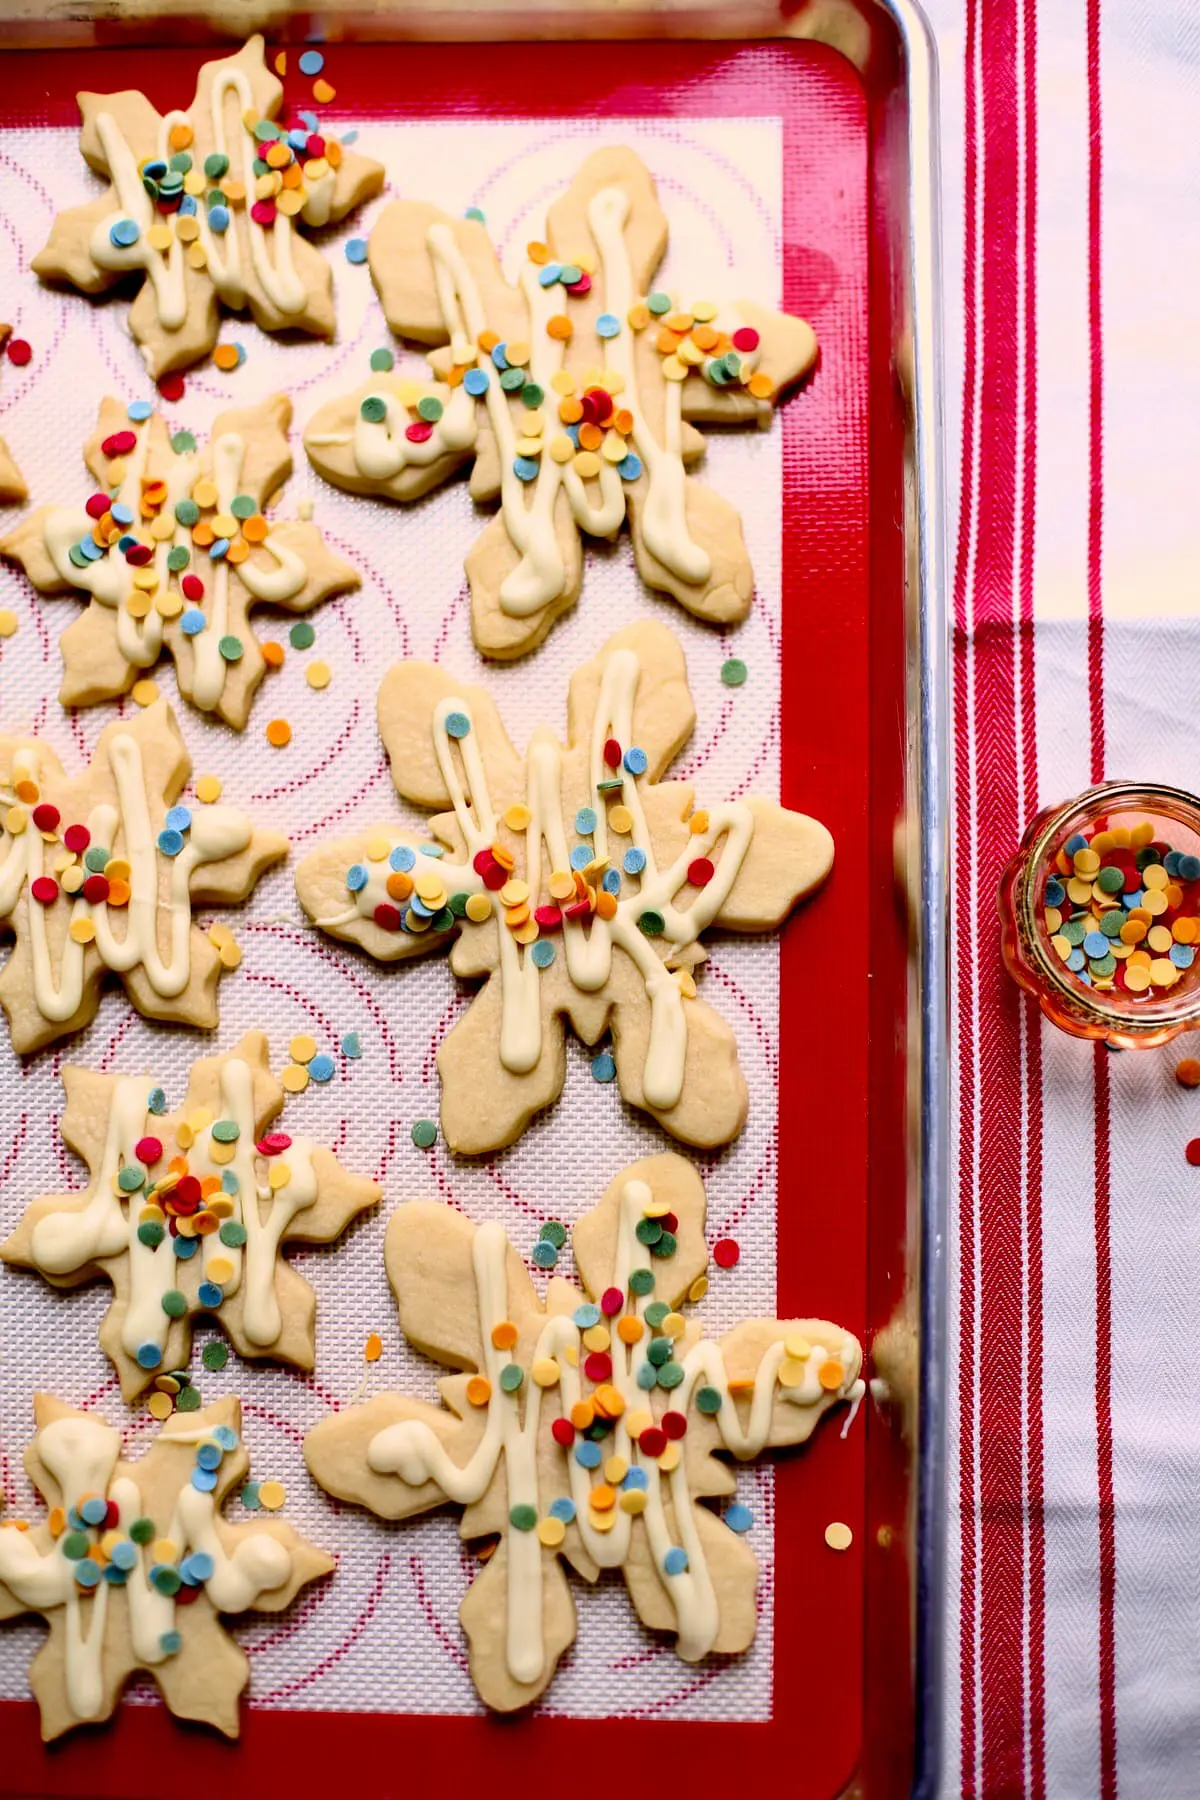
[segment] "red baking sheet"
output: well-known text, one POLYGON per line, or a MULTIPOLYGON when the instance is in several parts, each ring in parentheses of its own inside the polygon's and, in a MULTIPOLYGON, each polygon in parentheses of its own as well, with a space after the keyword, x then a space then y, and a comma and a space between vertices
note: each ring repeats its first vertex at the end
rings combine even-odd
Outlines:
MULTIPOLYGON (((784 125, 784 306, 814 322, 822 345, 821 367, 804 395, 782 409, 784 472, 783 802, 813 810, 834 830, 838 862, 828 887, 785 928, 781 971, 779 1313, 830 1316, 867 1338, 896 1279, 892 1256, 903 1229, 904 955, 892 897, 892 833, 903 784, 903 628, 895 439, 885 430, 868 452, 868 398, 882 413, 891 403, 889 296, 868 297, 874 226, 869 191, 871 108, 855 70, 835 52, 813 44, 587 44, 338 47, 331 61, 340 116, 778 116, 784 125), (873 1274, 868 1263, 868 1221, 883 1263, 873 1274)), ((665 1770, 708 1793, 747 1774, 783 1777, 794 1800, 833 1800, 863 1762, 864 1675, 871 1651, 890 1671, 887 1700, 905 1715, 909 1674, 901 1551, 878 1571, 889 1528, 899 1542, 904 1496, 869 1402, 843 1442, 836 1414, 802 1452, 777 1461, 773 1720, 760 1724, 420 1716, 245 1710, 237 1746, 152 1708, 122 1709, 112 1724, 44 1750, 32 1703, 0 1705, 0 1793, 186 1800, 233 1781, 241 1792, 319 1792, 349 1777, 360 1800, 389 1800, 442 1772, 443 1792, 527 1793, 553 1780, 575 1780, 602 1743, 607 1781, 665 1770), (824 1547, 824 1526, 836 1518, 852 1526, 855 1545, 842 1556, 824 1547)), ((0 124, 75 124, 74 91, 140 88, 161 108, 189 87, 202 52, 119 50, 10 54, 0 95, 0 124)), ((287 101, 304 104, 308 86, 289 76, 287 101)))

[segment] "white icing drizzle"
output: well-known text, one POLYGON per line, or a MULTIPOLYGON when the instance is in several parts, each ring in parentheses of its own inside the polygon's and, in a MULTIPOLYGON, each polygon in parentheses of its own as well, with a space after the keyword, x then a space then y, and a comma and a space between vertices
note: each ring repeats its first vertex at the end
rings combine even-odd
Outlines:
MULTIPOLYGON (((241 241, 244 232, 253 270, 264 294, 279 312, 293 316, 304 312, 309 295, 293 264, 291 219, 278 211, 270 227, 258 224, 248 212, 255 193, 256 140, 242 125, 241 115, 254 107, 253 90, 244 69, 225 66, 212 80, 210 98, 214 150, 229 157, 225 102, 232 96, 236 102, 245 203, 230 207, 230 224, 224 235, 212 232, 203 195, 199 196, 195 216, 207 258, 205 271, 225 304, 239 310, 248 303, 241 241)), ((175 235, 166 253, 151 248, 148 235, 158 216, 128 143, 111 112, 99 112, 95 123, 117 196, 119 208, 96 223, 89 242, 89 256, 97 266, 109 270, 145 269, 153 286, 160 324, 167 331, 179 331, 188 315, 184 246, 175 235), (116 246, 109 235, 114 224, 126 217, 138 224, 139 236, 131 246, 116 246)), ((329 220, 336 177, 332 170, 307 187, 301 218, 318 227, 329 220)), ((191 124, 188 113, 173 110, 162 118, 159 129, 157 158, 166 161, 172 155, 168 136, 175 123, 191 124)))
MULTIPOLYGON (((184 992, 191 977, 191 875, 199 865, 221 861, 246 849, 254 836, 250 820, 235 808, 219 805, 195 810, 183 850, 170 862, 170 891, 165 906, 159 895, 159 862, 140 745, 135 737, 119 732, 110 742, 109 755, 118 803, 96 805, 85 821, 93 844, 129 861, 131 896, 126 907, 110 909, 106 901, 91 903, 80 893, 72 904, 71 921, 90 918, 96 934, 90 946, 75 941, 67 931, 58 954, 57 979, 45 907, 27 897, 25 925, 30 942, 35 1006, 45 1019, 63 1024, 76 1014, 83 996, 86 951, 92 947, 106 968, 124 974, 140 966, 158 995, 167 1000, 184 992), (169 947, 165 957, 161 949, 159 924, 165 911, 169 947), (123 933, 114 930, 114 922, 123 921, 123 933)), ((32 823, 16 837, 0 825, 0 843, 7 851, 0 863, 0 919, 11 919, 26 887, 45 872, 45 843, 32 823)), ((14 753, 11 781, 39 778, 39 753, 36 744, 26 744, 14 753)))
MULTIPOLYGON (((610 368, 625 379, 619 403, 633 415, 631 438, 645 465, 646 489, 642 529, 647 548, 667 570, 688 583, 703 583, 711 573, 711 558, 689 535, 686 512, 686 473, 682 456, 682 382, 664 381, 665 432, 662 444, 653 435, 640 404, 634 337, 627 315, 635 300, 631 266, 623 232, 631 204, 623 188, 603 188, 589 203, 588 218, 602 262, 606 307, 619 321, 619 333, 604 344, 610 368)), ((513 468, 518 434, 511 405, 495 371, 490 369, 484 404, 499 447, 502 513, 508 534, 521 559, 498 590, 501 609, 510 616, 525 618, 562 595, 567 577, 554 523, 558 494, 564 490, 576 525, 593 536, 613 537, 626 519, 625 485, 614 464, 602 462, 599 475, 587 483, 570 464, 560 465, 544 448, 529 499, 513 468)), ((407 466, 426 466, 442 455, 467 449, 476 435, 473 403, 459 386, 428 439, 413 443, 403 433, 409 417, 392 394, 379 392, 387 411, 382 422, 356 417, 353 434, 333 433, 309 438, 313 446, 353 444, 356 467, 369 478, 386 481, 407 466)), ((488 326, 478 285, 449 225, 436 222, 426 231, 439 301, 455 361, 475 362, 478 339, 488 326)), ((553 287, 541 287, 535 267, 525 265, 519 280, 530 314, 530 378, 551 396, 553 379, 562 366, 565 344, 547 335, 546 324, 562 304, 553 287)))
MULTIPOLYGON (((532 1379, 523 1384, 523 1407, 500 1388, 499 1375, 511 1353, 493 1348, 492 1329, 507 1318, 507 1239, 499 1223, 478 1227, 472 1246, 485 1372, 491 1387, 483 1436, 466 1466, 454 1464, 440 1438, 421 1420, 404 1420, 375 1433, 367 1447, 367 1466, 376 1473, 393 1473, 413 1487, 432 1480, 451 1501, 468 1506, 484 1497, 503 1455, 507 1506, 531 1505, 542 1518, 537 1471, 543 1391, 532 1379)), ((648 1327, 636 1345, 627 1346, 612 1332, 612 1383, 625 1398, 626 1411, 615 1420, 610 1452, 645 1471, 647 1503, 642 1518, 656 1570, 675 1611, 678 1655, 687 1662, 697 1662, 713 1647, 720 1627, 719 1603, 706 1560, 689 1481, 687 1453, 665 1477, 655 1457, 643 1456, 628 1430, 628 1412, 649 1408, 649 1394, 638 1386, 638 1372, 647 1361, 651 1336, 648 1327), (682 1574, 666 1576, 663 1561, 673 1542, 665 1505, 664 1482, 688 1566, 682 1574)), ((691 1394, 700 1385, 719 1391, 723 1403, 713 1419, 725 1448, 742 1461, 757 1455, 767 1445, 775 1402, 810 1407, 828 1398, 817 1373, 823 1360, 840 1360, 847 1375, 857 1361, 857 1346, 848 1335, 837 1353, 813 1345, 799 1386, 783 1388, 776 1379, 786 1351, 783 1336, 765 1350, 759 1365, 745 1423, 731 1394, 719 1343, 698 1340, 683 1359, 683 1381, 668 1396, 671 1409, 687 1414, 691 1394)), ((514 1681, 532 1685, 543 1675, 545 1659, 542 1625, 542 1548, 535 1531, 507 1531, 507 1667, 514 1681)), ((619 1508, 611 1531, 597 1532, 589 1519, 590 1472, 565 1453, 576 1524, 586 1551, 600 1568, 623 1567, 629 1556, 635 1516, 619 1508)), ((636 1238, 636 1226, 653 1198, 647 1183, 631 1179, 620 1196, 617 1255, 612 1284, 627 1295, 627 1309, 641 1319, 654 1296, 629 1293, 629 1275, 652 1266, 650 1253, 636 1238)), ((558 1404, 565 1416, 584 1397, 578 1361, 582 1334, 569 1314, 549 1318, 539 1336, 532 1360, 553 1359, 559 1367, 558 1404)), ((836 1397, 854 1399, 862 1383, 846 1381, 836 1397)))
MULTIPOLYGON (((275 1286, 276 1260, 283 1237, 296 1216, 316 1200, 318 1183, 311 1161, 312 1141, 296 1137, 282 1157, 291 1171, 289 1182, 274 1192, 259 1180, 256 1163, 252 1068, 236 1056, 225 1063, 220 1073, 221 1119, 232 1119, 239 1128, 233 1160, 219 1165, 213 1161, 211 1125, 198 1133, 187 1155, 189 1173, 201 1179, 231 1171, 238 1179, 231 1218, 246 1228, 245 1246, 227 1246, 216 1233, 199 1241, 201 1249, 187 1260, 176 1259, 170 1235, 155 1247, 141 1242, 136 1231, 146 1196, 121 1194, 114 1184, 123 1164, 136 1162, 135 1147, 140 1138, 159 1135, 163 1121, 147 1111, 149 1086, 145 1078, 121 1077, 114 1089, 103 1156, 92 1183, 92 1198, 81 1212, 48 1212, 33 1228, 30 1259, 44 1274, 62 1277, 96 1260, 129 1254, 129 1294, 121 1332, 122 1348, 133 1358, 146 1343, 164 1349, 171 1321, 163 1309, 163 1295, 176 1288, 188 1294, 190 1311, 199 1309, 196 1290, 214 1261, 228 1261, 234 1274, 220 1284, 227 1299, 244 1287, 242 1320, 249 1341, 264 1348, 276 1342, 283 1328, 275 1286)), ((163 1168, 172 1151, 165 1144, 163 1168)))
MULTIPOLYGON (((635 777, 624 768, 612 772, 603 761, 604 742, 612 735, 625 749, 634 744, 634 706, 641 665, 634 650, 612 651, 605 661, 592 731, 589 780, 594 794, 596 782, 620 775, 622 801, 634 818, 628 844, 644 852, 645 863, 635 891, 620 899, 613 919, 563 920, 561 938, 567 972, 580 992, 597 993, 610 978, 613 945, 623 949, 640 973, 651 1005, 651 1027, 642 1078, 646 1103, 662 1111, 675 1106, 683 1090, 688 1028, 680 986, 637 922, 646 912, 659 912, 665 924, 661 939, 670 960, 693 944, 717 916, 741 869, 753 835, 753 815, 748 805, 734 800, 709 809, 706 830, 690 837, 670 866, 659 870, 635 777), (683 907, 674 904, 695 858, 710 858, 719 842, 722 846, 712 879, 683 907)), ((438 704, 433 721, 435 752, 468 853, 465 866, 444 860, 437 864, 449 892, 481 892, 484 884, 472 865, 475 854, 491 845, 498 829, 476 731, 457 741, 448 734, 445 721, 452 712, 472 717, 469 702, 451 697, 438 704)), ((497 921, 502 1007, 500 1061, 511 1073, 527 1073, 537 1065, 542 1048, 542 972, 503 924, 497 921)), ((534 898, 542 891, 541 844, 545 843, 550 872, 568 869, 570 852, 563 809, 561 748, 549 734, 538 734, 530 744, 527 761, 528 869, 525 877, 534 898)), ((386 901, 387 861, 368 864, 368 881, 345 911, 317 921, 324 928, 342 928, 386 901)), ((598 860, 609 854, 605 806, 596 803, 597 825, 592 841, 598 860)))
MULTIPOLYGON (((133 1652, 141 1665, 155 1666, 169 1658, 161 1640, 175 1625, 175 1599, 150 1586, 148 1551, 137 1546, 137 1559, 121 1591, 102 1581, 89 1593, 82 1591, 74 1577, 75 1564, 63 1553, 63 1538, 42 1553, 30 1533, 0 1527, 0 1579, 19 1602, 43 1613, 65 1606, 65 1684, 69 1710, 78 1721, 101 1717, 104 1703, 104 1653, 108 1611, 118 1590, 126 1594, 133 1652)), ((211 1555, 215 1569, 204 1587, 217 1611, 240 1612, 253 1605, 261 1594, 281 1587, 292 1572, 292 1552, 269 1533, 244 1537, 228 1555, 217 1530, 213 1497, 186 1484, 179 1491, 168 1535, 182 1553, 196 1551, 211 1555)), ((136 1479, 114 1474, 120 1455, 120 1434, 101 1420, 86 1416, 63 1417, 44 1427, 36 1439, 38 1454, 61 1486, 64 1507, 69 1510, 86 1494, 103 1494, 120 1508, 120 1529, 126 1532, 143 1511, 136 1479)), ((205 1441, 212 1433, 182 1433, 182 1442, 205 1441)))
MULTIPOLYGON (((126 604, 133 591, 136 569, 115 545, 83 568, 70 562, 70 547, 91 534, 93 522, 82 509, 52 508, 43 521, 43 543, 60 579, 92 595, 99 603, 117 612, 117 646, 123 658, 137 668, 153 667, 161 651, 164 619, 153 603, 143 620, 135 619, 126 604)), ((220 654, 220 640, 228 632, 230 566, 225 558, 209 559, 202 577, 206 587, 206 626, 188 639, 193 655, 192 700, 208 711, 219 703, 231 666, 220 654)), ((274 558, 274 566, 258 565, 250 555, 235 569, 245 588, 257 599, 278 604, 302 592, 309 575, 304 558, 268 533, 261 545, 274 558)), ((224 432, 212 443, 212 473, 218 496, 217 512, 228 512, 240 489, 247 447, 239 432, 224 432)), ((116 499, 134 513, 134 532, 141 523, 140 502, 149 449, 149 428, 129 424, 138 442, 128 456, 116 499)), ((176 502, 189 496, 201 473, 197 452, 171 452, 163 475, 168 491, 159 516, 173 516, 176 502)), ((189 529, 178 523, 171 537, 155 540, 156 593, 164 593, 189 570, 170 571, 167 560, 172 547, 194 550, 189 529)), ((184 601, 189 609, 199 603, 184 601)))

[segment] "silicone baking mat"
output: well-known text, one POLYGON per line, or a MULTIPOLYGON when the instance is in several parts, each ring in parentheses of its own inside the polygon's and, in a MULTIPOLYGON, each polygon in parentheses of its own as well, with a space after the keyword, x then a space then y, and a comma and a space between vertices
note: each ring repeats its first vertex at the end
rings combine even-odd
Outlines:
MULTIPOLYGON (((395 657, 430 657, 489 685, 518 744, 541 722, 562 730, 568 674, 628 618, 659 617, 684 641, 698 719, 674 773, 696 783, 699 799, 780 791, 781 753, 789 768, 787 800, 828 820, 840 843, 832 888, 789 929, 782 984, 777 940, 717 939, 702 979, 705 995, 734 1029, 752 1095, 748 1127, 729 1151, 704 1158, 710 1237, 735 1236, 742 1252, 734 1272, 715 1271, 702 1313, 711 1332, 775 1307, 782 1249, 787 1307, 833 1317, 862 1332, 860 1146, 845 1142, 865 1099, 850 1017, 865 1018, 865 975, 857 968, 839 978, 842 1025, 821 1044, 836 1077, 822 1110, 812 1034, 800 1033, 791 1067, 790 1151, 779 1130, 780 1059, 800 1007, 815 1023, 857 850, 845 835, 865 806, 865 723, 855 709, 864 674, 865 164, 860 91, 837 58, 752 52, 694 71, 685 112, 648 86, 604 78, 610 52, 586 52, 604 90, 596 116, 571 116, 556 82, 552 112, 527 54, 331 50, 338 97, 323 118, 388 167, 386 194, 321 241, 335 272, 337 343, 281 343, 229 316, 220 335, 248 353, 237 372, 191 371, 168 419, 204 435, 220 408, 287 391, 295 401, 295 474, 275 509, 286 517, 307 497, 328 540, 363 571, 363 587, 313 614, 317 641, 267 680, 243 738, 179 708, 195 771, 221 775, 227 798, 290 835, 295 855, 356 825, 417 816, 396 800, 375 728, 375 688, 395 657), (633 144, 655 174, 672 232, 661 284, 695 294, 746 294, 809 316, 823 342, 820 372, 769 433, 711 432, 703 478, 739 507, 757 578, 753 614, 734 634, 708 630, 640 585, 627 539, 587 549, 582 600, 534 657, 510 667, 482 666, 471 645, 462 557, 484 521, 459 482, 405 509, 337 493, 307 468, 298 431, 322 401, 365 380, 371 350, 391 342, 367 273, 343 254, 394 194, 434 198, 452 213, 480 206, 509 267, 575 163, 602 143, 633 144), (745 687, 723 686, 720 665, 735 652, 749 667, 745 687), (277 715, 293 724, 287 750, 268 747, 263 726, 277 715), (319 656, 334 672, 326 691, 309 689, 304 666, 319 656), (830 681, 844 690, 840 709, 813 690, 830 681), (820 1173, 827 1157, 843 1171, 832 1192, 820 1173), (793 644, 803 675, 783 687, 793 644)), ((6 1234, 35 1193, 82 1180, 58 1136, 61 1064, 152 1072, 176 1102, 192 1059, 263 1026, 279 1070, 291 1034, 306 1030, 339 1062, 334 1081, 289 1102, 286 1120, 384 1184, 384 1205, 332 1247, 293 1257, 318 1293, 317 1365, 312 1378, 231 1358, 219 1375, 193 1365, 204 1399, 240 1394, 254 1475, 284 1481, 290 1522, 338 1556, 338 1572, 283 1616, 235 1628, 252 1661, 251 1713, 476 1714, 457 1613, 474 1558, 445 1512, 397 1528, 327 1499, 306 1477, 299 1446, 309 1425, 366 1387, 433 1395, 433 1367, 401 1341, 380 1255, 386 1216, 404 1198, 441 1195, 479 1220, 498 1217, 527 1258, 545 1217, 577 1218, 624 1163, 667 1146, 661 1133, 591 1077, 591 1053, 570 1039, 565 1096, 508 1152, 475 1164, 413 1147, 412 1121, 437 1115, 436 1046, 469 1000, 439 956, 388 972, 306 927, 287 866, 267 876, 243 911, 228 915, 246 955, 221 988, 221 1029, 208 1035, 147 1024, 111 989, 86 1033, 21 1065, 0 1046, 0 1230, 6 1234), (363 1364, 367 1331, 383 1336, 383 1359, 363 1364), (360 1061, 336 1055, 348 1030, 363 1041, 360 1061)), ((780 1627, 858 1650, 858 1551, 838 1560, 820 1541, 828 1518, 858 1522, 862 1421, 834 1420, 779 1479, 768 1460, 738 1474, 761 1566, 759 1635, 747 1656, 687 1667, 636 1623, 619 1579, 576 1588, 580 1635, 537 1712, 543 1717, 768 1722, 779 1708, 780 1627), (781 1536, 781 1496, 799 1497, 808 1525, 781 1536)), ((101 396, 152 397, 118 297, 99 304, 41 288, 26 270, 56 211, 97 191, 79 156, 70 87, 145 86, 157 102, 187 103, 197 56, 139 54, 28 58, 50 82, 49 122, 11 120, 0 138, 5 308, 37 353, 28 368, 2 370, 0 422, 36 500, 76 501, 88 490, 79 452, 101 396)), ((0 1269, 0 1483, 9 1512, 35 1509, 20 1461, 38 1388, 108 1412, 136 1454, 155 1428, 142 1409, 126 1410, 95 1340, 107 1286, 57 1295, 33 1276, 0 1269)), ((42 733, 74 768, 115 708, 64 713, 56 701, 59 636, 77 602, 42 601, 6 566, 0 592, 21 626, 0 651, 0 727, 42 733)), ((0 1699, 19 1699, 43 1627, 34 1621, 0 1630, 0 1699)), ((840 1763, 847 1770, 857 1741, 853 1705, 840 1763)), ((158 1710, 149 1681, 129 1698, 158 1710)), ((156 679, 175 704, 173 673, 164 665, 156 679)))

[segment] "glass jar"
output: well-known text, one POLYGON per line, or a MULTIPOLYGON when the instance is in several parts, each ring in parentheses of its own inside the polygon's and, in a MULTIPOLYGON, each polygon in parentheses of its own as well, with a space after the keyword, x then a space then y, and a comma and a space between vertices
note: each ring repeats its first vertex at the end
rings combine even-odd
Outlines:
POLYGON ((1077 1037, 1103 1040, 1116 1049, 1150 1048, 1200 1024, 1200 799, 1174 787, 1144 783, 1110 782, 1095 786, 1069 802, 1046 809, 1030 823, 1002 878, 999 896, 1003 958, 1010 973, 1056 1026, 1077 1037))

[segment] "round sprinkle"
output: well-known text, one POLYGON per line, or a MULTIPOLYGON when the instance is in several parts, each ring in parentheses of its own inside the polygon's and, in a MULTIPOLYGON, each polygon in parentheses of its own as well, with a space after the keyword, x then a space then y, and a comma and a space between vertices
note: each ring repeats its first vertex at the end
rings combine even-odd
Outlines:
POLYGON ((330 683, 333 674, 328 664, 322 661, 315 661, 308 666, 305 673, 308 685, 315 690, 324 690, 330 683))
POLYGON ((415 1122, 411 1129, 411 1135, 414 1145, 421 1149, 431 1148, 437 1140, 438 1128, 432 1120, 422 1119, 415 1122))
POLYGON ((309 1064, 309 1074, 312 1079, 320 1083, 328 1082, 335 1073, 335 1065, 332 1057, 326 1053, 322 1052, 315 1056, 309 1064))
POLYGON ((270 1479, 259 1484, 258 1499, 261 1507, 273 1512, 282 1509, 286 1499, 286 1491, 283 1484, 279 1480, 270 1479))
POLYGON ((731 1269, 736 1266, 740 1258, 740 1247, 736 1240, 729 1238, 718 1239, 713 1248, 713 1258, 719 1268, 731 1269))
POLYGON ((284 747, 291 741, 292 733, 290 724, 285 719, 272 719, 266 726, 265 733, 268 743, 275 747, 284 747))
POLYGON ((368 250, 367 241, 359 236, 347 241, 345 248, 346 259, 353 265, 360 265, 366 262, 368 250))
POLYGON ((728 1507, 723 1515, 725 1524, 731 1529, 740 1534, 749 1531, 754 1521, 754 1516, 750 1508, 739 1502, 735 1502, 728 1507))
POLYGON ((738 658, 729 658, 721 666, 721 679, 724 685, 732 687, 738 687, 744 684, 747 678, 748 671, 746 663, 738 658))
POLYGON ((130 247, 136 243, 140 236, 140 229, 137 223, 129 218, 120 218, 112 225, 109 232, 110 240, 114 247, 121 248, 130 247))
POLYGON ((632 875, 640 875, 646 865, 646 854, 642 849, 634 847, 626 852, 622 864, 625 873, 632 875))
POLYGON ((372 423, 382 423, 386 419, 387 409, 386 402, 381 396, 371 395, 364 399, 360 407, 360 415, 365 422, 372 423))
POLYGON ((218 646, 221 657, 228 662, 239 662, 244 654, 241 640, 233 635, 226 635, 221 638, 218 646))
POLYGON ((548 1220, 543 1225, 540 1232, 541 1239, 549 1242, 560 1249, 566 1244, 567 1232, 565 1226, 557 1220, 548 1220))
POLYGON ((0 612, 0 638, 7 638, 13 636, 18 628, 18 617, 11 609, 3 608, 0 612))
POLYGON ((518 1364, 509 1363, 501 1370, 499 1379, 501 1388, 504 1392, 512 1394, 517 1392, 522 1386, 524 1379, 524 1373, 518 1364))
POLYGON ((298 1034, 289 1041, 289 1053, 294 1062, 305 1064, 310 1063, 318 1051, 315 1040, 308 1034, 298 1034))
POLYGON ((534 1530, 538 1523, 537 1508, 530 1504, 517 1504, 512 1507, 509 1514, 510 1522, 515 1529, 525 1532, 534 1530))
POLYGON ((1200 1059, 1192 1058, 1185 1058, 1178 1063, 1175 1069, 1175 1078, 1178 1083, 1186 1088, 1195 1088, 1200 1087, 1200 1059))
POLYGON ((614 1058, 609 1051, 603 1051, 593 1059, 590 1070, 595 1081, 602 1083, 608 1083, 614 1080, 616 1075, 616 1067, 614 1058))
POLYGON ((350 1031, 343 1035, 340 1046, 343 1055, 350 1059, 355 1060, 361 1058, 362 1050, 360 1036, 357 1031, 350 1031))
MULTIPOLYGON (((204 1368, 211 1372, 218 1372, 226 1366, 228 1359, 228 1348, 222 1341, 214 1341, 206 1344, 202 1352, 202 1360, 204 1368)), ((206 1286, 211 1284, 202 1284, 202 1288, 206 1286)))
POLYGON ((836 1521, 830 1523, 825 1530, 824 1536, 827 1546, 834 1551, 843 1552, 849 1548, 853 1541, 853 1533, 850 1527, 842 1522, 836 1521))
POLYGON ((315 630, 311 622, 302 619, 292 626, 289 632, 289 641, 293 649, 301 650, 310 648, 315 640, 315 630))
POLYGON ((533 1248, 531 1255, 535 1266, 541 1269, 547 1270, 555 1267, 558 1260, 558 1252, 552 1243, 541 1239, 533 1248))
POLYGON ((594 833, 598 822, 595 810, 590 807, 581 807, 577 812, 575 820, 575 828, 577 833, 582 836, 588 836, 594 833))
POLYGON ((469 735, 471 728, 471 721, 465 713, 453 712, 446 716, 445 723, 445 728, 449 736, 457 740, 463 739, 469 735))
POLYGON ((665 1573, 670 1576, 682 1574, 688 1569, 688 1559, 686 1551, 680 1546, 672 1546, 666 1553, 663 1560, 663 1568, 665 1573))
POLYGON ((298 65, 301 73, 310 76, 316 76, 323 70, 325 61, 323 54, 317 50, 306 50, 299 56, 298 65))
POLYGON ((554 944, 547 940, 541 939, 533 944, 530 954, 535 965, 539 968, 547 968, 554 962, 556 953, 554 944))
POLYGON ((257 1510, 261 1507, 260 1484, 254 1481, 249 1481, 244 1484, 240 1497, 243 1506, 248 1510, 257 1510))
POLYGON ((147 1369, 155 1368, 161 1363, 162 1353, 158 1346, 147 1341, 137 1348, 136 1359, 140 1366, 147 1369))
POLYGON ((29 363, 33 353, 31 344, 22 338, 11 338, 7 345, 7 355, 10 362, 16 366, 23 366, 29 363))
POLYGON ((618 317, 612 313, 604 312, 597 318, 595 328, 598 336, 604 339, 610 339, 619 335, 621 328, 621 323, 618 317))

